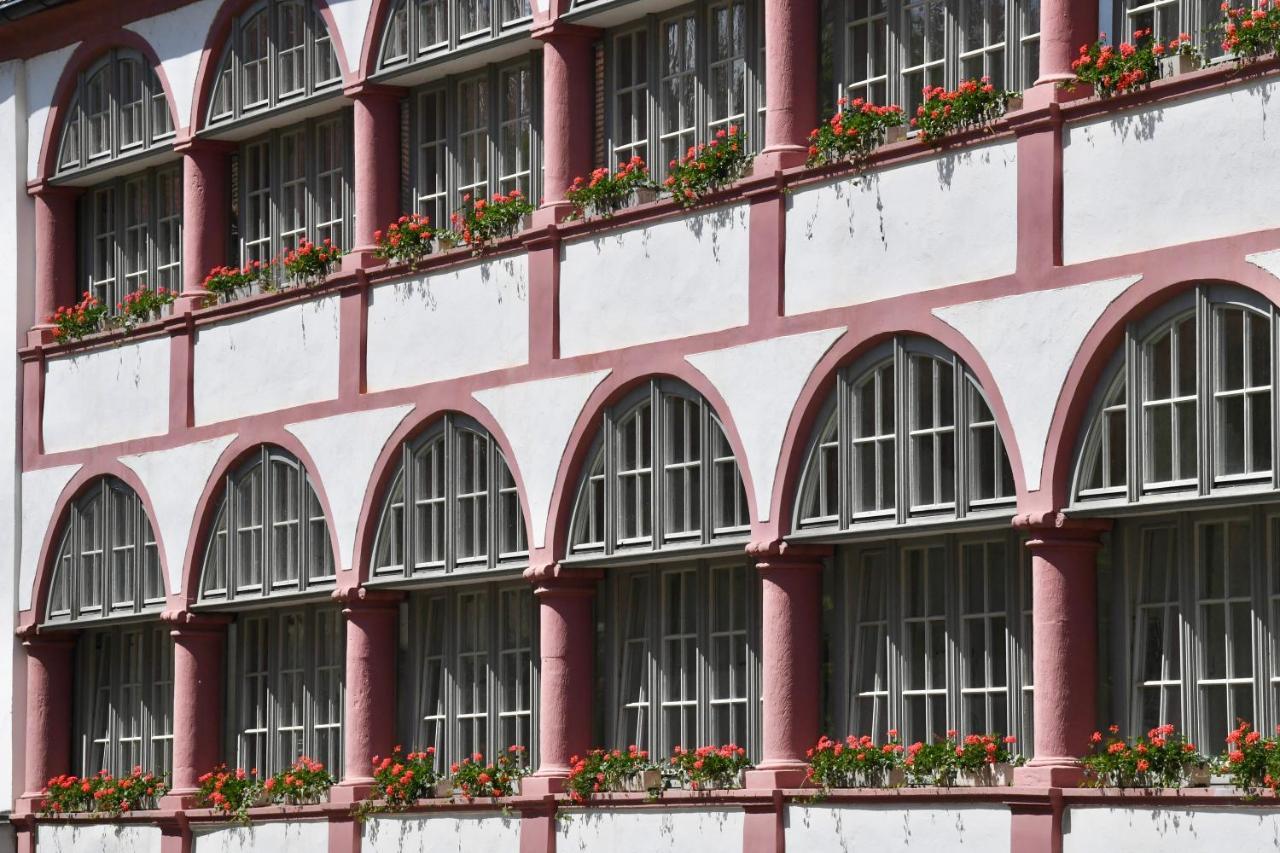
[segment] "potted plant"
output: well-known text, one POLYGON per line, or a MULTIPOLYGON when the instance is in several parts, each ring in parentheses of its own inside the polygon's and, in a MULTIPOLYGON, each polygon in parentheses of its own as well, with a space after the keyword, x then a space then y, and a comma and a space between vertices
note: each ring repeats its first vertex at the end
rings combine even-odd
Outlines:
POLYGON ((135 766, 129 775, 116 778, 105 770, 91 776, 59 775, 48 780, 42 794, 40 813, 47 817, 57 817, 75 814, 95 814, 115 817, 149 808, 155 808, 156 801, 169 790, 164 779, 135 766))
POLYGON ((1239 62, 1251 62, 1261 57, 1275 52, 1280 42, 1280 7, 1275 0, 1258 0, 1257 4, 1233 7, 1227 2, 1221 3, 1223 40, 1221 46, 1224 51, 1231 54, 1239 62))
POLYGON ((743 748, 732 743, 719 746, 705 746, 689 751, 680 746, 675 747, 669 761, 670 765, 676 772, 676 781, 689 790, 702 791, 723 790, 742 787, 744 771, 752 766, 743 748))
POLYGON ((478 752, 460 762, 451 765, 452 787, 457 790, 468 800, 478 797, 499 797, 519 794, 520 780, 529 773, 525 763, 526 748, 521 745, 511 745, 491 763, 486 763, 483 754, 478 752))
POLYGON ((1072 63, 1072 69, 1076 75, 1075 83, 1091 86, 1097 96, 1106 97, 1131 91, 1147 85, 1159 75, 1158 57, 1154 50, 1155 43, 1150 29, 1134 31, 1132 42, 1123 42, 1117 47, 1112 47, 1103 36, 1093 43, 1080 46, 1078 56, 1072 63))
POLYGON ((451 245, 464 242, 472 247, 474 253, 478 254, 495 241, 512 236, 529 227, 533 206, 517 187, 506 194, 494 194, 490 200, 474 199, 470 193, 463 195, 463 208, 451 214, 452 233, 448 238, 451 245))
POLYGON ((250 821, 248 810, 254 807, 264 805, 269 801, 263 782, 259 779, 257 767, 246 772, 242 767, 231 771, 223 764, 197 778, 199 786, 194 799, 196 806, 212 809, 246 826, 250 821))
POLYGON ((431 254, 436 231, 432 228, 428 217, 419 214, 401 215, 397 221, 388 225, 386 231, 378 230, 374 232, 375 246, 374 256, 379 259, 392 263, 406 263, 412 270, 431 254))
POLYGON ((970 734, 957 743, 952 739, 957 735, 954 731, 949 733, 948 741, 954 744, 954 751, 958 772, 956 781, 958 785, 970 787, 1006 787, 1012 785, 1014 768, 1022 763, 1022 759, 1011 750, 1017 739, 1011 735, 1002 737, 998 734, 976 735, 970 734))
POLYGON ((54 314, 46 319, 54 326, 52 334, 56 342, 75 341, 102 330, 107 311, 106 306, 102 305, 98 299, 86 291, 79 302, 69 307, 62 306, 57 308, 54 314))
POLYGON ((322 244, 317 245, 305 239, 301 240, 297 247, 286 252, 283 259, 283 267, 288 278, 295 283, 308 286, 323 282, 339 262, 343 253, 341 249, 333 245, 330 239, 326 238, 322 244))
POLYGON ((263 783, 264 792, 272 802, 293 805, 316 804, 325 800, 331 787, 335 782, 334 778, 325 768, 323 764, 303 755, 291 767, 277 772, 263 783))
POLYGON ((709 194, 730 185, 745 175, 753 159, 747 152, 747 139, 735 124, 725 129, 718 130, 711 141, 688 149, 681 160, 671 160, 668 165, 668 175, 662 185, 678 205, 692 207, 709 194))
POLYGON ((806 753, 808 759, 807 782, 826 790, 845 788, 883 788, 898 787, 905 783, 905 775, 901 762, 902 745, 897 741, 897 731, 892 731, 888 743, 876 744, 870 736, 849 736, 842 742, 832 740, 824 736, 806 753))
POLYGON ((1090 783, 1096 787, 1180 788, 1186 783, 1194 767, 1204 764, 1205 760, 1197 752, 1195 745, 1186 741, 1171 723, 1150 729, 1145 736, 1139 736, 1131 743, 1119 735, 1119 726, 1111 725, 1105 738, 1101 732, 1094 732, 1090 740, 1091 752, 1082 759, 1090 783))
POLYGON ((249 293, 256 284, 266 291, 274 279, 274 260, 265 263, 255 260, 241 267, 223 266, 212 269, 206 276, 203 282, 203 287, 210 295, 207 304, 213 304, 219 301, 226 302, 249 293))
POLYGON ((911 126, 919 131, 922 140, 929 144, 936 144, 947 136, 967 130, 987 127, 1011 109, 1021 108, 1021 98, 1018 93, 995 88, 988 76, 961 82, 955 90, 948 91, 942 87, 924 87, 922 91, 924 100, 911 120, 911 126))
POLYGON ((1270 789, 1274 795, 1280 788, 1280 738, 1275 737, 1265 738, 1248 723, 1241 720, 1236 728, 1226 736, 1226 748, 1220 760, 1220 765, 1234 787, 1247 795, 1254 795, 1264 789, 1270 789))
MULTIPOLYGON (((391 755, 385 757, 375 756, 371 759, 373 784, 370 796, 356 806, 353 812, 361 819, 372 813, 398 811, 406 809, 419 800, 442 795, 437 793, 441 786, 441 778, 435 767, 435 747, 429 747, 425 750, 405 753, 401 746, 396 745, 391 755)), ((451 795, 452 786, 444 783, 447 791, 443 796, 451 795)))
POLYGON ((137 325, 159 317, 165 308, 173 303, 175 298, 173 292, 161 287, 154 291, 144 287, 126 295, 118 305, 119 314, 119 324, 127 334, 137 325))
POLYGON ((656 195, 656 189, 643 159, 635 155, 613 172, 604 167, 593 170, 589 178, 576 177, 564 195, 574 209, 572 218, 585 219, 594 216, 608 218, 628 204, 652 201, 656 195))
POLYGON ((570 772, 566 781, 571 799, 576 803, 584 804, 595 794, 605 792, 651 792, 662 789, 662 774, 648 761, 648 752, 631 745, 627 751, 595 749, 583 757, 573 756, 570 760, 570 772))
POLYGON ((1203 58, 1188 34, 1182 33, 1165 45, 1157 42, 1152 45, 1152 53, 1158 58, 1161 78, 1174 77, 1197 70, 1203 63, 1203 58))
POLYGON ((902 129, 904 124, 902 109, 898 105, 878 106, 857 97, 851 100, 841 97, 839 101, 839 111, 809 134, 808 165, 825 165, 842 162, 862 164, 875 149, 886 142, 889 132, 902 129))

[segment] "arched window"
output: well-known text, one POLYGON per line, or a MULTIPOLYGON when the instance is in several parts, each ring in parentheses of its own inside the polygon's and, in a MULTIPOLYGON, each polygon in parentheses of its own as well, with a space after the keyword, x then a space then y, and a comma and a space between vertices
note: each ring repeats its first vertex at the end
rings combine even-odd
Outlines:
POLYGON ((705 399, 681 383, 661 378, 644 384, 603 414, 600 433, 584 470, 572 522, 569 561, 605 563, 605 656, 608 731, 615 742, 663 752, 677 745, 736 742, 754 753, 759 733, 758 580, 739 550, 750 528, 749 509, 740 470, 720 420, 705 399), (668 558, 655 563, 655 553, 664 551, 668 558))
POLYGON ((225 478, 221 502, 207 542, 199 595, 201 603, 301 593, 313 588, 331 588, 335 580, 333 554, 326 520, 309 475, 299 459, 281 448, 263 445, 249 460, 225 478))
POLYGON ((338 88, 341 83, 341 71, 329 32, 321 15, 310 0, 264 0, 236 18, 220 61, 205 125, 221 124, 338 88))
POLYGON ((841 373, 811 446, 802 481, 796 515, 796 529, 846 529, 877 523, 895 525, 918 521, 962 518, 986 512, 1010 513, 1015 499, 1013 477, 1002 438, 990 408, 976 380, 959 358, 928 341, 901 337, 882 345, 841 373))
POLYGON ((119 49, 110 52, 79 74, 63 125, 58 147, 56 172, 60 175, 83 170, 148 150, 171 139, 175 131, 166 96, 152 67, 138 51, 119 49))
POLYGON ((134 491, 113 476, 94 480, 70 506, 62 524, 62 537, 53 568, 45 622, 51 626, 84 627, 77 640, 75 692, 75 771, 85 775, 105 769, 115 774, 127 773, 136 765, 161 775, 170 770, 172 750, 172 642, 167 628, 154 619, 166 600, 156 540, 142 503, 134 491), (151 621, 137 622, 143 614, 152 614, 151 621))
POLYGON ((383 507, 374 550, 373 577, 415 577, 526 562, 528 549, 525 526, 515 482, 504 455, 484 428, 468 417, 450 414, 416 438, 401 445, 401 456, 383 507))
POLYGON ((1121 515, 1108 538, 1105 562, 1114 567, 1100 603, 1116 610, 1114 643, 1124 652, 1107 657, 1123 664, 1111 714, 1135 728, 1174 722, 1196 742, 1217 743, 1241 717, 1266 730, 1280 722, 1280 579, 1276 546, 1280 532, 1275 443, 1276 308, 1254 294, 1225 285, 1202 285, 1177 298, 1146 319, 1129 324, 1109 374, 1098 387, 1092 415, 1078 451, 1072 509, 1074 513, 1121 515))
POLYGON ((501 35, 507 31, 527 28, 533 17, 529 0, 397 0, 385 24, 379 57, 379 70, 391 69, 431 59, 458 47, 501 35))

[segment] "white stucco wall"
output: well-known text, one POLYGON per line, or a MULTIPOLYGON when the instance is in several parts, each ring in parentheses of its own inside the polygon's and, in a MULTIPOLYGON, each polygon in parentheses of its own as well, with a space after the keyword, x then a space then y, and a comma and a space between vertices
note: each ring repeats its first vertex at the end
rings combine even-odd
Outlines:
POLYGON ((46 452, 55 452, 92 447, 163 434, 168 429, 170 344, 167 336, 102 348, 52 359, 47 362, 42 430, 46 452))
POLYGON ((256 822, 248 826, 225 825, 192 827, 192 849, 193 853, 308 853, 322 853, 328 849, 328 822, 322 820, 294 821, 256 822))
POLYGON ((1009 274, 1015 270, 1017 242, 1016 143, 1008 142, 970 148, 802 190, 789 195, 786 223, 788 243, 785 264, 785 312, 789 315, 869 302, 1009 274))
MULTIPOLYGON (((205 42, 217 11, 222 4, 222 0, 200 0, 164 13, 129 23, 126 28, 145 38, 155 52, 172 91, 172 105, 176 112, 175 127, 184 128, 189 124, 197 76, 205 42)), ((219 59, 215 55, 210 61, 215 62, 219 59)))
POLYGON ((1122 850, 1127 853, 1274 853, 1280 843, 1280 811, 1271 804, 1268 808, 1234 807, 1155 808, 1136 806, 1121 808, 1071 806, 1064 814, 1063 853, 1099 853, 1103 851, 1122 850))
MULTIPOLYGON (((703 853, 742 853, 744 813, 737 808, 700 807, 691 809, 666 808, 613 810, 605 808, 581 810, 562 810, 556 828, 556 853, 572 853, 604 851, 608 853, 703 853)), ((807 847, 787 848, 808 852, 807 847)))
POLYGON ((566 244, 562 250, 559 301, 561 355, 568 357, 742 326, 748 322, 748 205, 713 210, 674 221, 636 227, 566 244))
POLYGON ((362 853, 478 853, 516 853, 520 848, 520 818, 518 812, 506 817, 500 814, 448 813, 433 813, 429 815, 388 815, 367 820, 363 828, 362 853))
POLYGON ((1065 127, 1063 142, 1063 255, 1067 264, 1280 226, 1280 209, 1270 201, 1280 192, 1280 166, 1275 159, 1275 140, 1280 133, 1280 117, 1275 108, 1280 82, 1270 77, 1235 87, 1065 127), (1253 164, 1246 175, 1247 191, 1226 191, 1241 182, 1240 163, 1253 164))
POLYGON ((82 466, 77 464, 23 472, 21 479, 21 543, 18 567, 18 609, 25 610, 31 606, 40 550, 55 521, 53 513, 59 495, 82 466))
POLYGON ((34 57, 26 62, 25 75, 26 109, 27 113, 26 158, 27 174, 23 181, 38 178, 37 166, 56 87, 70 57, 81 43, 76 43, 34 57))
POLYGON ((194 407, 196 424, 206 424, 335 398, 339 392, 339 297, 329 296, 312 301, 290 305, 198 330, 194 347, 194 407))
POLYGON ((369 293, 366 380, 369 391, 411 386, 525 364, 528 359, 529 319, 527 255, 483 262, 430 275, 417 275, 372 288, 369 293))
POLYGON ((76 823, 72 824, 40 824, 37 829, 36 848, 39 853, 159 853, 161 845, 161 832, 158 827, 137 825, 76 823))
POLYGON ((367 28, 370 24, 373 0, 326 0, 331 10, 345 56, 347 68, 353 71, 359 68, 360 57, 367 28))
POLYGON ((935 853, 939 851, 973 851, 977 853, 1000 853, 1011 850, 1011 819, 1009 809, 1003 805, 901 806, 879 805, 793 805, 788 805, 785 817, 785 841, 787 849, 815 853, 840 853, 851 850, 881 853, 935 853))

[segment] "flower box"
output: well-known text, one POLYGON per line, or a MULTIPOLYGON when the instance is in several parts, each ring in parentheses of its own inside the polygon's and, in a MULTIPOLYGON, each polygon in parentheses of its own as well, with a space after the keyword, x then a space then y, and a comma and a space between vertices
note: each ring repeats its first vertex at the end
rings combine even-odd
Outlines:
POLYGON ((1005 114, 1022 109, 1024 104, 1024 98, 1020 95, 1008 97, 1005 106, 1005 114))
POLYGON ((1013 783, 1013 776, 1014 766, 1012 762, 998 762, 986 765, 977 771, 962 771, 956 775, 955 787, 1010 787, 1013 783))
POLYGON ((433 798, 446 799, 452 797, 454 790, 454 786, 451 780, 442 779, 434 782, 430 789, 430 793, 433 798))
POLYGON ((662 788, 663 784, 662 775, 659 770, 650 768, 637 771, 623 780, 622 791, 630 792, 646 793, 653 790, 662 788))
POLYGON ((908 129, 906 125, 891 126, 886 130, 885 139, 885 144, 892 144, 907 139, 908 129))
POLYGON ((1201 766, 1191 767, 1187 772, 1187 779, 1186 783, 1187 787, 1208 787, 1213 784, 1214 778, 1213 768, 1209 766, 1201 766))
POLYGON ((1160 76, 1163 78, 1179 76, 1197 70, 1197 64, 1193 56, 1182 53, 1160 57, 1160 76))
POLYGON ((658 199, 658 192, 656 188, 650 187, 642 187, 635 190, 633 196, 633 205, 641 205, 653 203, 658 199))

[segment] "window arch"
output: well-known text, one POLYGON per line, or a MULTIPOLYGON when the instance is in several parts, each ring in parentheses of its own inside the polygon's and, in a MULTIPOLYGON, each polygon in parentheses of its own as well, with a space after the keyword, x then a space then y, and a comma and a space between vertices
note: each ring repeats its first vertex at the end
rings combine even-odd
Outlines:
POLYGON ((226 476, 221 501, 207 542, 199 593, 200 602, 209 602, 259 598, 302 592, 315 588, 331 588, 335 581, 333 555, 327 523, 309 474, 300 460, 281 448, 264 444, 240 467, 226 476))
POLYGON ((341 70, 329 31, 315 4, 307 0, 263 0, 234 19, 215 79, 205 123, 209 126, 228 123, 243 116, 256 114, 340 87, 341 70))
POLYGON ((570 550, 574 553, 605 553, 666 549, 740 537, 750 530, 749 508, 739 466, 719 419, 705 399, 681 383, 665 379, 650 381, 603 414, 603 423, 580 484, 571 526, 570 550))
POLYGON ((166 599, 156 540, 149 520, 136 492, 118 478, 107 476, 93 481, 68 508, 62 526, 62 538, 54 561, 45 619, 50 623, 75 623, 160 611, 166 599))
POLYGON ((487 38, 495 38, 508 31, 527 27, 533 18, 530 0, 396 0, 385 22, 379 53, 378 70, 385 70, 413 64, 487 38))
POLYGON ((373 554, 372 575, 376 578, 418 577, 525 562, 528 550, 527 537, 518 491, 505 457, 487 430, 464 415, 449 414, 416 437, 401 444, 399 461, 383 504, 373 554))
POLYGON ((110 51, 79 74, 66 114, 59 141, 55 172, 60 175, 83 170, 151 149, 171 139, 175 131, 166 95, 150 63, 136 50, 116 49, 110 51))
POLYGON ((956 355, 924 339, 894 338, 838 374, 837 385, 814 436, 802 478, 796 514, 796 529, 848 529, 872 523, 902 524, 916 521, 957 518, 1011 508, 1016 497, 1012 472, 1003 440, 991 409, 975 377, 956 355))

